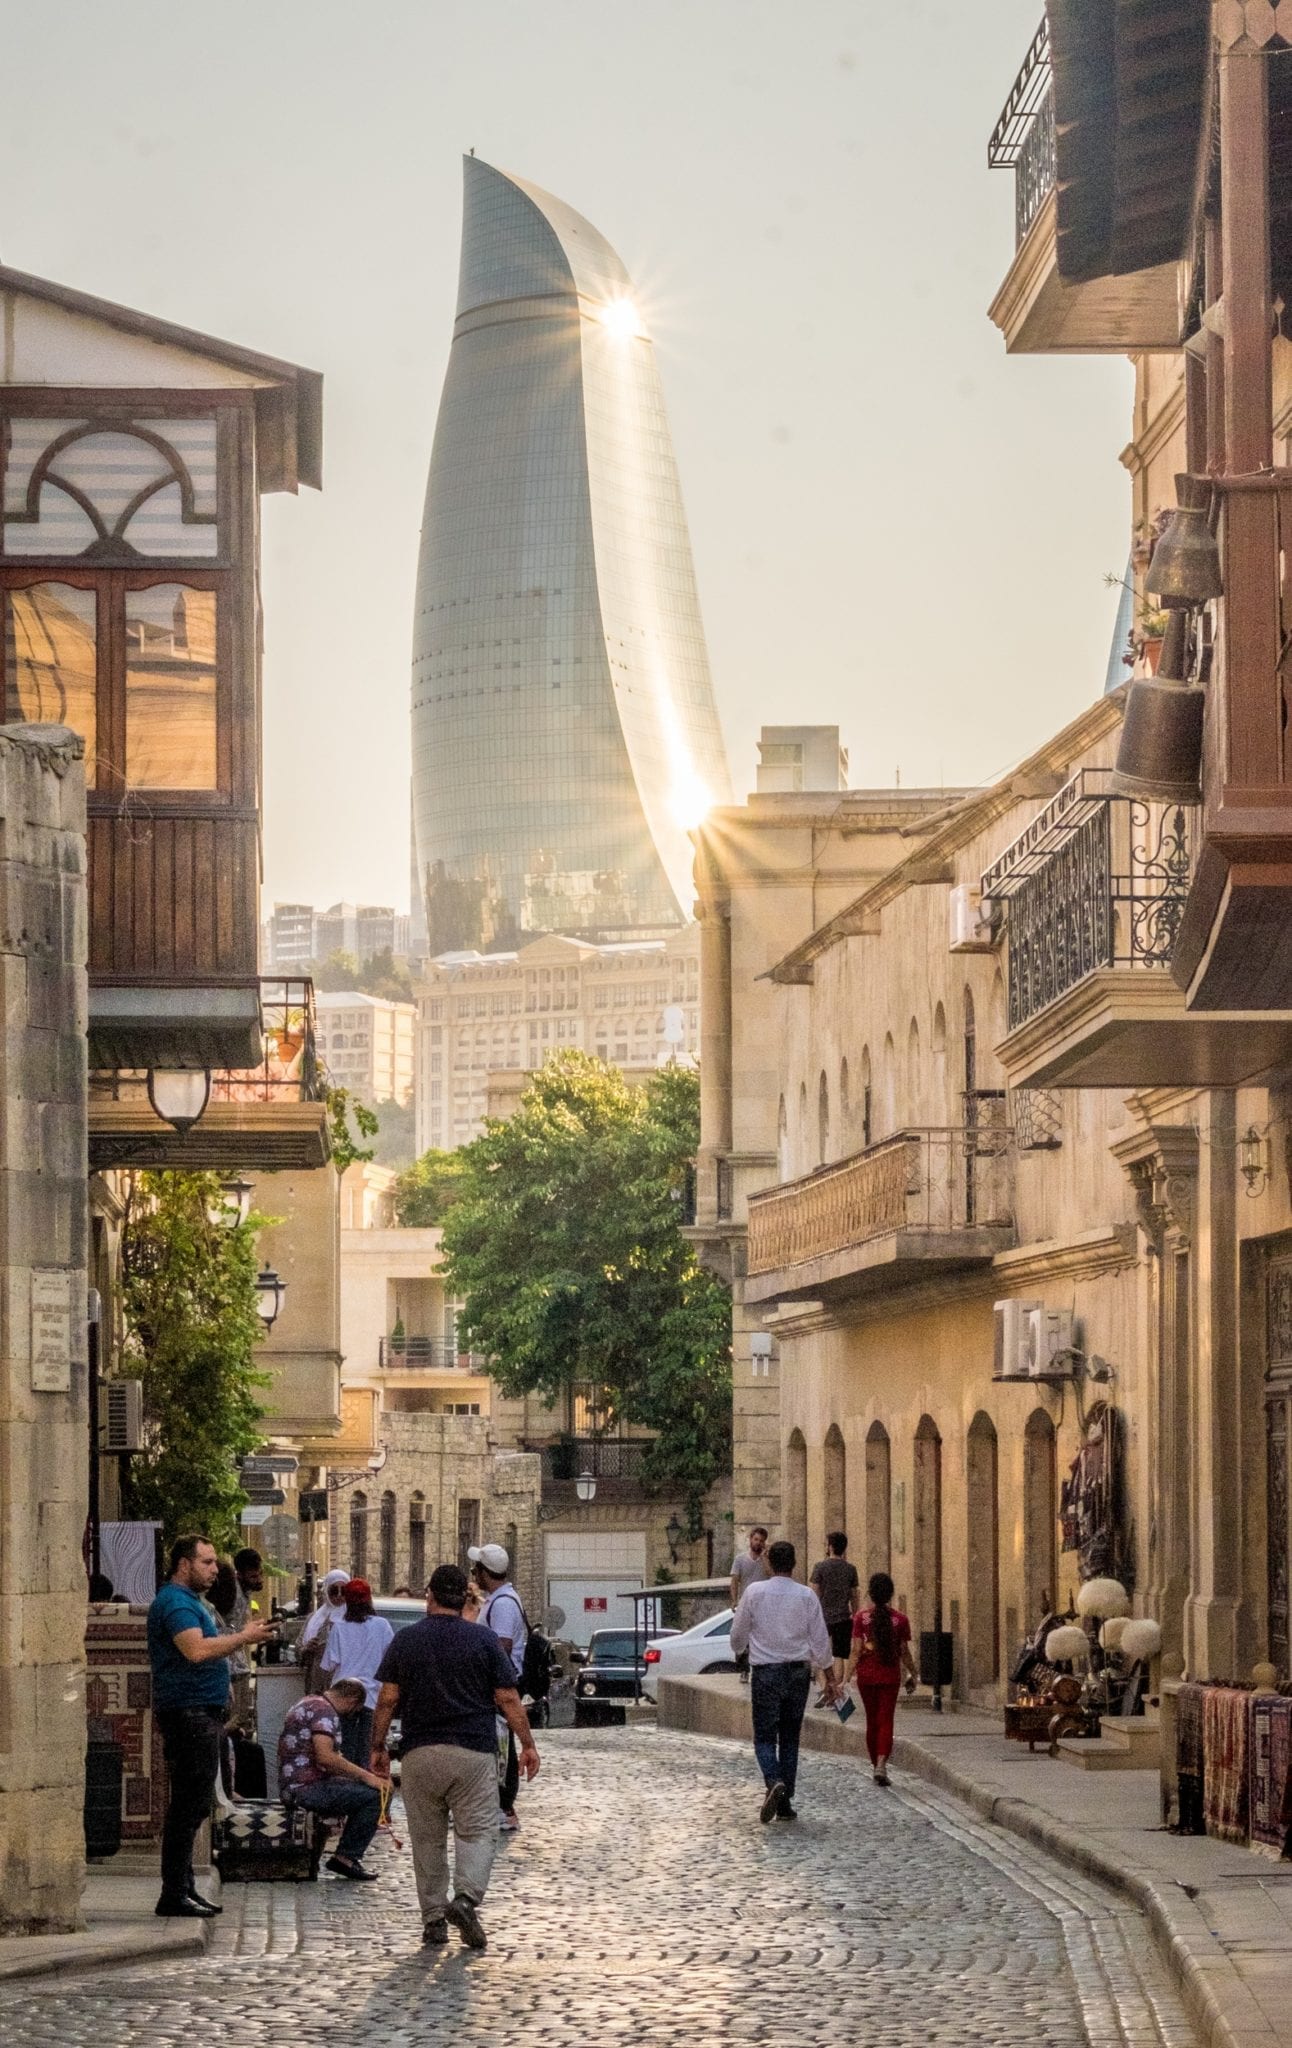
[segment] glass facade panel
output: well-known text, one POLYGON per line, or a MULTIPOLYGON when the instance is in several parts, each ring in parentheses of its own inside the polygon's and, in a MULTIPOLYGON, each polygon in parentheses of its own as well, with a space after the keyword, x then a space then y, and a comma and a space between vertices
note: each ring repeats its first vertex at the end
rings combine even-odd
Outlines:
POLYGON ((125 594, 126 667, 126 781, 134 789, 209 790, 216 788, 216 594, 176 584, 163 584, 125 594))
POLYGON ((633 307, 631 280, 602 236, 560 201, 473 158, 467 160, 461 293, 431 463, 418 584, 412 689, 415 829, 432 952, 504 945, 539 930, 603 934, 680 925, 692 903, 690 828, 709 803, 730 800, 727 771, 710 680, 684 516, 652 345, 633 307))
POLYGON ((97 668, 96 593, 53 581, 9 591, 5 599, 5 722, 64 724, 84 738, 87 787, 94 787, 97 732, 96 672, 97 668))

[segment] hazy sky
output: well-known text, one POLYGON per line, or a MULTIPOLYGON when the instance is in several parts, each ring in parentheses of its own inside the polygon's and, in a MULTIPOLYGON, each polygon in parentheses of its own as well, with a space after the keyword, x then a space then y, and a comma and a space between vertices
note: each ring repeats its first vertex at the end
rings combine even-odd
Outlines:
POLYGON ((266 711, 265 899, 407 901, 410 617, 425 474, 456 299, 461 155, 467 148, 546 187, 589 216, 627 262, 655 339, 687 504, 714 677, 738 793, 748 789, 762 722, 838 722, 859 784, 979 781, 1000 772, 1101 690, 1116 597, 1100 580, 1125 557, 1129 484, 1116 458, 1130 431, 1130 368, 1120 359, 1008 358, 985 312, 1012 254, 1012 176, 986 169, 985 143, 1040 14, 1040 0, 636 0, 117 0, 7 1, 5 118, 0 123, 0 254, 7 263, 314 367, 325 373, 324 492, 265 500, 266 711))

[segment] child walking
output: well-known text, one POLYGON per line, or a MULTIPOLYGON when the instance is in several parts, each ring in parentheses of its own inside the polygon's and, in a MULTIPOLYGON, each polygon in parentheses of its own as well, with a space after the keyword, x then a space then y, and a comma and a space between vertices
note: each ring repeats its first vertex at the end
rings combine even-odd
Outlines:
POLYGON ((868 1605, 854 1615, 847 1679, 855 1678, 865 1711, 867 1745, 876 1784, 889 1785, 887 1765, 893 1748, 895 1707, 905 1667, 907 1693, 915 1691, 916 1669, 911 1650, 911 1625, 906 1615, 891 1606, 895 1586, 888 1574, 879 1571, 868 1582, 868 1605))

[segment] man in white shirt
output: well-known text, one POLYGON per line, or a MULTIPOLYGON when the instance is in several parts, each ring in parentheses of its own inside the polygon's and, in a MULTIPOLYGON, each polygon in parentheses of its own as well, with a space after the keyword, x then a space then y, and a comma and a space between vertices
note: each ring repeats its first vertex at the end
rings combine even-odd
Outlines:
POLYGON ((750 1584, 742 1596, 731 1627, 730 1647, 738 1655, 748 1650, 751 1667, 751 1699, 755 1753, 767 1787, 759 1818, 764 1823, 798 1818, 793 1803, 802 1724, 814 1671, 831 1706, 843 1692, 834 1674, 830 1638, 816 1592, 792 1578, 797 1555, 791 1542, 777 1541, 766 1551, 771 1577, 750 1584))
MULTIPOLYGON (((519 1686, 529 1631, 524 1609, 509 1576, 511 1560, 505 1547, 495 1542, 469 1548, 467 1554, 484 1601, 478 1620, 496 1634, 506 1655, 510 1656, 519 1686)), ((499 1829, 510 1833, 519 1830, 520 1822, 514 1808, 519 1785, 519 1765, 514 1736, 508 1724, 499 1717, 498 1726, 500 1756, 499 1829)))

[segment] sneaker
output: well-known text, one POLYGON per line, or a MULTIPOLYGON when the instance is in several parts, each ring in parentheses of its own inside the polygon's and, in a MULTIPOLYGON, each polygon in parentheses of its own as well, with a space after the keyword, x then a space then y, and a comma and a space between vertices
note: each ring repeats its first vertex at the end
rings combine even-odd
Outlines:
POLYGON ((448 1919, 442 1915, 425 1924, 423 1935, 423 1945, 437 1946, 447 1944, 449 1937, 448 1919))
POLYGON ((474 1950, 484 1950, 487 1946, 487 1937, 479 1919, 475 1902, 465 1895, 459 1894, 446 1905, 446 1917, 458 1930, 465 1945, 474 1950))
POLYGON ((768 1786, 759 1814, 760 1823, 769 1824, 777 1815, 781 1808, 781 1804, 787 1797, 783 1783, 777 1779, 768 1786))
POLYGON ((377 1873, 368 1870, 359 1862, 344 1861, 335 1855, 327 1859, 325 1867, 338 1876, 346 1880, 366 1882, 377 1881, 377 1873))
POLYGON ((513 1811, 500 1811, 498 1826, 499 1830, 505 1832, 515 1832, 520 1830, 521 1824, 517 1814, 513 1811))
POLYGON ((776 1816, 779 1820, 788 1821, 798 1820, 798 1813, 787 1794, 782 1799, 776 1816))

